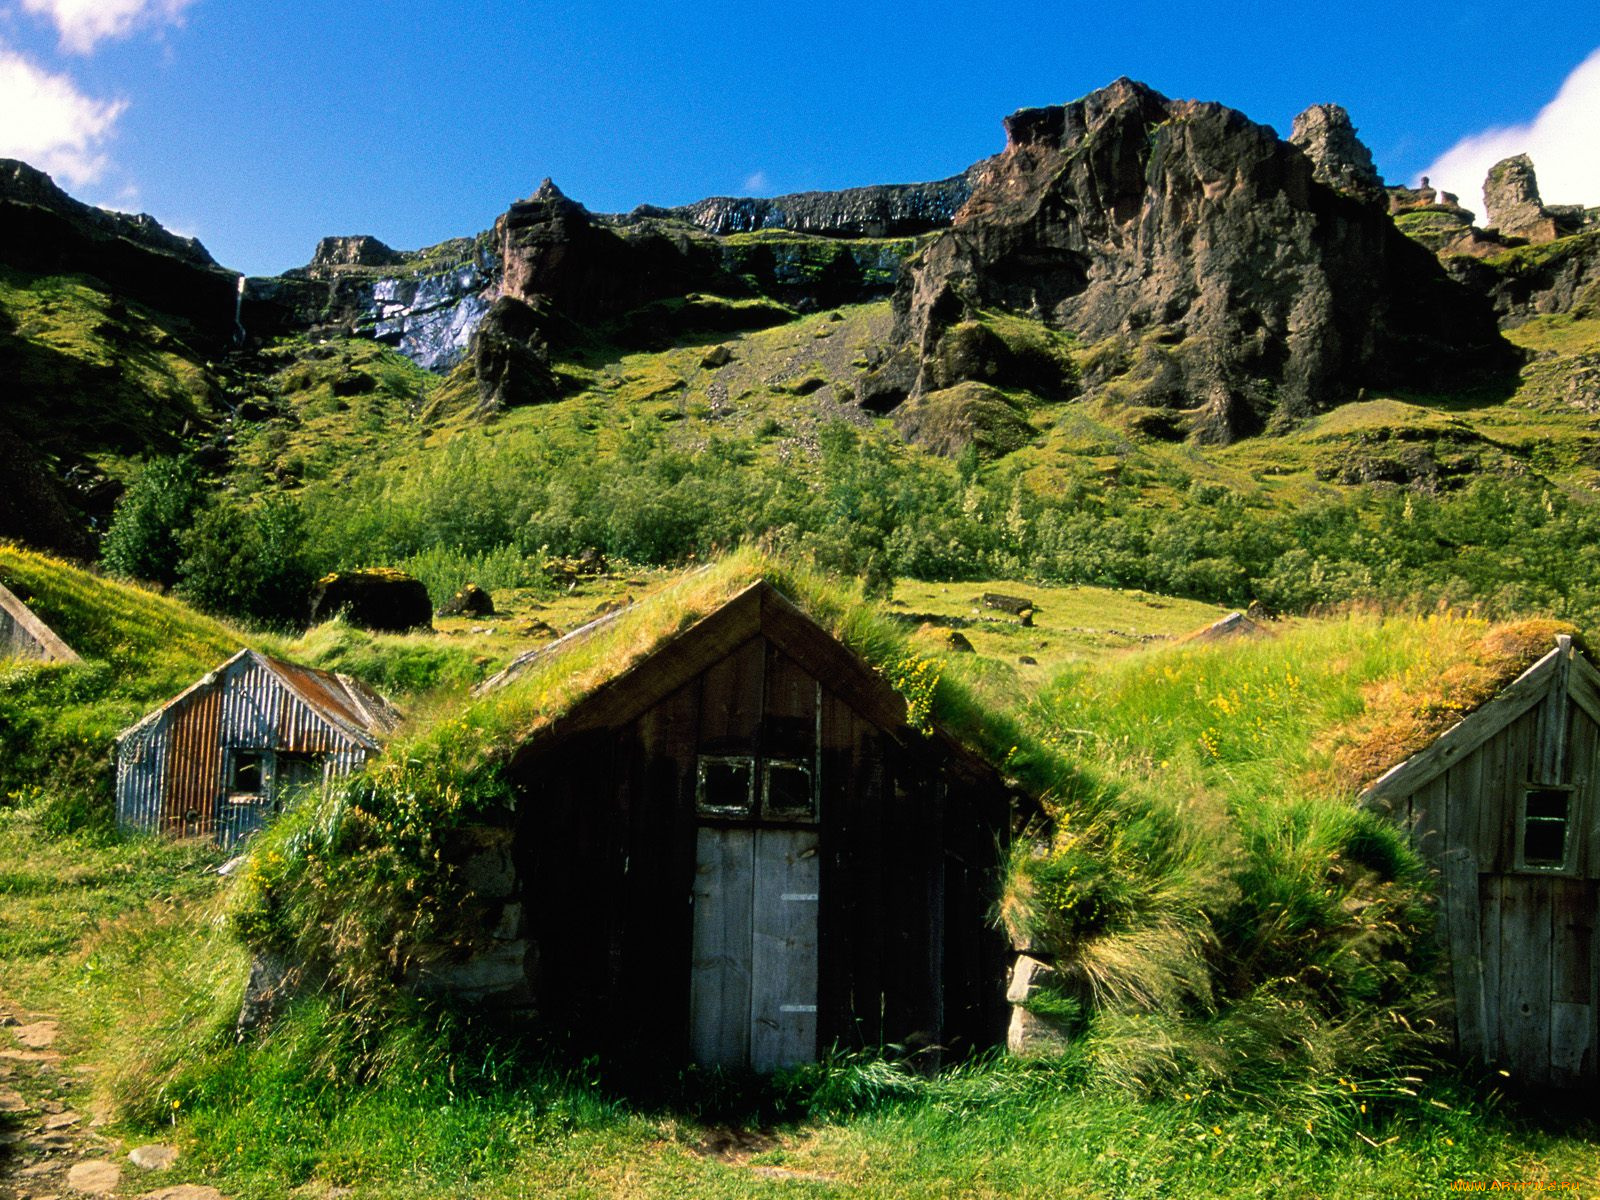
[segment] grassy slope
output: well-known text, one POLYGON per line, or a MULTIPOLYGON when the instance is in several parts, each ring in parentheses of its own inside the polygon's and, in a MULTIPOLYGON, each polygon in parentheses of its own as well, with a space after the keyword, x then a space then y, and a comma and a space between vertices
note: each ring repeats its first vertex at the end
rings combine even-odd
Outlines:
POLYGON ((86 457, 113 476, 125 476, 131 459, 153 452, 170 453, 209 424, 218 384, 213 368, 184 344, 184 328, 166 317, 115 297, 96 281, 82 277, 37 277, 0 268, 0 360, 7 366, 8 396, 4 421, 23 438, 71 462, 86 457))
MULTIPOLYGON (((874 1068, 843 1066, 765 1090, 684 1081, 671 1097, 629 1095, 587 1071, 515 1065, 498 1043, 467 1032, 451 1056, 424 1024, 388 1044, 365 1086, 342 1074, 335 1048, 346 1035, 313 1003, 253 1049, 234 1047, 229 1031, 245 964, 218 920, 218 881, 202 872, 215 856, 191 847, 43 838, 26 811, 1 812, 0 868, 0 987, 9 1003, 64 1015, 69 1056, 92 1067, 101 1104, 120 1102, 127 1144, 158 1135, 185 1150, 177 1177, 216 1182, 231 1194, 274 1200, 338 1184, 363 1197, 853 1194, 883 1196, 1435 1195, 1456 1179, 1596 1180, 1600 1166, 1594 1125, 1533 1122, 1496 1110, 1444 1080, 1417 1097, 1349 1091, 1335 1078, 1311 1080, 1313 1099, 1240 1106, 1199 1089, 1155 1101, 1081 1084, 1094 1063, 1052 1070, 1014 1065, 975 1068, 931 1083, 874 1068), (718 1128, 744 1130, 744 1148, 719 1149, 718 1128)), ((1035 716, 1047 734, 1125 785, 1223 794, 1230 803, 1316 791, 1337 775, 1341 748, 1369 738, 1397 684, 1455 678, 1465 691, 1444 691, 1439 708, 1475 695, 1459 668, 1530 652, 1550 628, 1496 651, 1483 621, 1357 616, 1284 625, 1270 642, 1126 650, 1071 668, 1044 692, 1035 716)), ((1119 628, 1159 599, 1120 597, 1119 628)), ((1041 616, 1082 599, 1046 596, 1041 616)))

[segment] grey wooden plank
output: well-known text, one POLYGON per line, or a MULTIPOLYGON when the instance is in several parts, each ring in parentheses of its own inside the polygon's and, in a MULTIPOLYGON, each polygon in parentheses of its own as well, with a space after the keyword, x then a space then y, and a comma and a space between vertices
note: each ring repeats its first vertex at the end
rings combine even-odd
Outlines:
POLYGON ((1596 914, 1600 906, 1600 890, 1592 881, 1577 879, 1554 879, 1549 882, 1553 896, 1553 915, 1550 1049, 1552 1080, 1557 1086, 1571 1086, 1595 1075, 1596 1002, 1595 975, 1596 914))
POLYGON ((1447 847, 1444 830, 1448 814, 1448 786, 1446 777, 1441 774, 1413 794, 1413 845, 1424 858, 1436 862, 1447 847))
POLYGON ((1575 654, 1571 662, 1568 683, 1569 694, 1575 706, 1589 716, 1596 724, 1600 724, 1600 672, 1581 655, 1575 654))
POLYGON ((752 927, 752 990, 750 1016, 750 1065, 759 1072, 814 1061, 817 1051, 818 1007, 818 924, 820 877, 819 837, 813 830, 757 829, 752 927))
POLYGON ((718 753, 752 753, 756 750, 763 705, 764 677, 767 654, 765 641, 758 637, 751 639, 705 671, 702 677, 700 724, 700 750, 718 753))
POLYGON ((1478 753, 1482 763, 1480 792, 1474 808, 1476 832, 1471 846, 1481 873, 1492 873, 1503 869, 1505 862, 1502 852, 1511 798, 1508 755, 1509 731, 1503 730, 1484 744, 1478 753))
POLYGON ((1574 809, 1571 836, 1577 840, 1574 850, 1574 869, 1577 876, 1592 879, 1600 872, 1600 825, 1600 804, 1597 795, 1597 782, 1600 778, 1596 760, 1600 753, 1600 729, 1584 710, 1574 705, 1569 750, 1569 777, 1572 784, 1574 809))
POLYGON ((1564 782, 1564 775, 1570 711, 1569 683, 1572 654, 1570 636, 1563 635, 1557 638, 1556 668, 1547 698, 1539 705, 1540 723, 1534 763, 1533 780, 1541 784, 1556 785, 1564 782))
POLYGON ((1483 981, 1483 1020, 1485 1057, 1490 1063, 1504 1060, 1501 1013, 1500 939, 1501 935, 1500 911, 1503 879, 1495 875, 1480 875, 1479 929, 1480 975, 1483 981))
POLYGON ((1504 1064, 1519 1084, 1546 1085, 1550 1079, 1550 1034, 1551 928, 1547 879, 1534 876, 1504 876, 1502 889, 1500 955, 1502 1052, 1504 1064))
POLYGON ((1551 1083, 1557 1087, 1570 1088, 1595 1079, 1595 1007, 1591 1004, 1581 1004, 1554 1002, 1551 1009, 1550 1045, 1551 1083))
POLYGON ((1483 1014, 1483 978, 1479 947, 1480 922, 1479 905, 1479 881, 1476 863, 1468 851, 1454 848, 1442 857, 1442 916, 1446 926, 1455 1004, 1457 1039, 1461 1055, 1471 1059, 1483 1059, 1485 1038, 1483 1014))
POLYGON ((1475 846, 1477 829, 1477 815, 1482 793, 1485 762, 1481 749, 1459 762, 1446 773, 1447 795, 1447 806, 1443 815, 1442 826, 1446 853, 1461 850, 1471 853, 1476 862, 1475 846))
POLYGON ((751 830, 701 827, 698 831, 694 896, 694 942, 690 987, 690 1040, 693 1060, 704 1065, 734 1067, 747 1065, 749 1053, 751 975, 750 962, 754 838, 751 830))

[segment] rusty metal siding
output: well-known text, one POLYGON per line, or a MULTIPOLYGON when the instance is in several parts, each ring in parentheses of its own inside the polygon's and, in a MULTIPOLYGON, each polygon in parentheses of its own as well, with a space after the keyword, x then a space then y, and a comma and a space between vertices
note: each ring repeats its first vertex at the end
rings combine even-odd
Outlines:
POLYGON ((231 846, 258 826, 276 807, 275 757, 278 753, 322 756, 324 780, 359 769, 376 747, 352 736, 305 701, 302 687, 293 688, 261 658, 246 651, 125 734, 118 747, 118 822, 124 828, 213 837, 220 845, 231 846), (259 803, 230 803, 225 794, 230 751, 263 751, 263 794, 270 798, 259 803))
POLYGON ((167 735, 160 824, 161 831, 181 834, 205 834, 213 828, 221 767, 217 747, 221 709, 219 689, 204 689, 171 714, 167 735))

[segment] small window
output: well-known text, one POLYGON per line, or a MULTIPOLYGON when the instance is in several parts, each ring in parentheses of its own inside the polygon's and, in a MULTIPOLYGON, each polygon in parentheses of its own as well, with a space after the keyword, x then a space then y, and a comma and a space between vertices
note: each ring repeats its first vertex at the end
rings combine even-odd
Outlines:
POLYGON ((1560 871, 1567 867, 1569 826, 1571 822, 1572 792, 1569 788, 1532 787, 1525 790, 1520 835, 1519 865, 1526 869, 1560 871))
POLYGON ((763 779, 763 814, 768 820, 810 821, 815 819, 815 799, 811 767, 803 763, 779 760, 769 760, 764 764, 763 779))
POLYGON ((723 757, 701 756, 698 767, 697 809, 702 815, 733 817, 748 817, 752 813, 754 798, 754 759, 749 757, 723 757))
POLYGON ((265 753, 258 751, 235 751, 231 757, 228 790, 230 794, 261 794, 265 789, 265 753))

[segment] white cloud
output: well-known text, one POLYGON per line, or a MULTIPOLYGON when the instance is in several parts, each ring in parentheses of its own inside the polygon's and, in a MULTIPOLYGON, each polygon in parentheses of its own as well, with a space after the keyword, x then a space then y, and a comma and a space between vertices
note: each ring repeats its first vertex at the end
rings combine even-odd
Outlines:
POLYGON ((127 105, 125 101, 102 101, 83 95, 68 76, 51 74, 23 57, 0 46, 0 156, 20 158, 76 187, 91 183, 101 175, 108 163, 102 149, 127 105))
POLYGON ((1483 217, 1481 186, 1490 167, 1506 157, 1526 153, 1535 165, 1541 198, 1547 203, 1600 205, 1600 49, 1596 50, 1568 75, 1557 94, 1529 123, 1489 129, 1458 142, 1424 171, 1434 187, 1456 193, 1483 217))
POLYGON ((767 174, 762 170, 758 170, 746 177, 741 188, 742 192, 747 195, 758 194, 767 190, 769 186, 769 180, 767 174))
POLYGON ((138 28, 155 25, 181 23, 183 12, 194 0, 21 0, 22 9, 33 14, 48 17, 57 28, 62 50, 87 55, 102 40, 126 37, 138 28))

